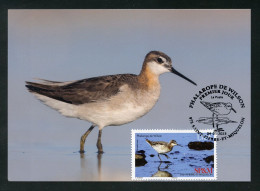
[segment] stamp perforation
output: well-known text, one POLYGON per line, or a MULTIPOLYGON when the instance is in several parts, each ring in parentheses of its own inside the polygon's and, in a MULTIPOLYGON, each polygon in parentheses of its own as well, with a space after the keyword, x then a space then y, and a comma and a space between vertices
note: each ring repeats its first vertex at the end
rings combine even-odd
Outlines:
MULTIPOLYGON (((190 129, 184 129, 186 130, 180 129, 132 129, 131 132, 131 179, 134 181, 164 181, 162 182, 169 181, 212 181, 217 180, 217 154, 217 143, 218 142, 214 141, 214 176, 212 177, 170 177, 172 178, 166 177, 161 177, 163 178, 157 177, 135 177, 135 133, 195 133, 194 130, 190 129)), ((207 129, 200 131, 204 133, 211 132, 212 132, 212 129, 207 129)))

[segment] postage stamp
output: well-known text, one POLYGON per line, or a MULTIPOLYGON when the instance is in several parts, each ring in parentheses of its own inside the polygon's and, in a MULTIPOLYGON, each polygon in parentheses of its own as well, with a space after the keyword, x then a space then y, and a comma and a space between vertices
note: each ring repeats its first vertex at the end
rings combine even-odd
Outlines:
MULTIPOLYGON (((217 180, 217 142, 212 140, 205 139, 192 130, 132 130, 132 148, 131 152, 132 158, 132 180, 137 181, 186 181, 217 180)), ((217 136, 213 134, 213 130, 201 130, 202 133, 208 136, 217 136)))
POLYGON ((228 139, 232 137, 237 134, 242 127, 246 120, 244 116, 244 111, 246 107, 244 101, 239 93, 232 87, 226 85, 220 84, 211 84, 202 88, 197 92, 193 96, 189 103, 190 115, 188 120, 193 130, 202 136, 201 129, 209 128, 209 127, 213 130, 213 134, 218 136, 212 137, 214 136, 202 135, 205 139, 217 141, 223 141, 228 139))

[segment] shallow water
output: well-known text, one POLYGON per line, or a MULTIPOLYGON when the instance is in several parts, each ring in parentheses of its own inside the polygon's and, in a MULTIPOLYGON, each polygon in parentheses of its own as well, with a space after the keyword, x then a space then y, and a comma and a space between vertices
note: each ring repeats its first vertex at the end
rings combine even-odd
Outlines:
POLYGON ((9 181, 124 181, 131 180, 131 163, 130 148, 126 147, 104 147, 105 153, 99 156, 96 152, 97 150, 95 146, 88 146, 88 150, 85 154, 81 154, 78 152, 78 148, 59 147, 33 146, 27 147, 13 146, 9 148, 8 159, 8 177, 9 181))
POLYGON ((138 150, 145 150, 146 160, 148 163, 143 166, 137 167, 135 169, 135 176, 138 177, 167 176, 166 177, 214 177, 214 162, 207 163, 204 159, 202 159, 214 154, 214 149, 210 150, 201 150, 203 151, 193 150, 188 148, 188 143, 192 141, 199 141, 196 133, 173 133, 169 134, 164 133, 158 134, 149 133, 149 140, 154 141, 164 141, 168 142, 173 139, 177 141, 181 146, 175 146, 171 152, 167 153, 169 159, 160 154, 161 162, 156 151, 146 142, 144 137, 136 137, 136 142, 138 139, 138 150), (212 173, 197 173, 194 168, 199 169, 197 168, 212 169, 212 173), (162 135, 161 137, 157 137, 158 135, 162 135))

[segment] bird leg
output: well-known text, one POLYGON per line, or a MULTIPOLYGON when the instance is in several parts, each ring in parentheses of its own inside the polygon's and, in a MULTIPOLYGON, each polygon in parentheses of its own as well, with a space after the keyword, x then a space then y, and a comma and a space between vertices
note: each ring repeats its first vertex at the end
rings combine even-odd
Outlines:
POLYGON ((97 143, 96 145, 98 149, 98 153, 104 153, 103 150, 102 143, 101 145, 101 140, 102 130, 99 130, 98 138, 97 143))
POLYGON ((162 161, 160 161, 160 163, 158 167, 158 171, 160 171, 160 167, 162 163, 162 161))
POLYGON ((159 155, 159 154, 158 152, 158 156, 160 160, 161 161, 162 161, 159 155))
POLYGON ((213 112, 212 119, 212 123, 214 129, 215 124, 214 117, 215 116, 213 112))
POLYGON ((84 147, 85 141, 87 137, 93 129, 95 126, 93 125, 81 136, 80 145, 80 151, 78 152, 82 153, 86 152, 84 151, 84 147))
POLYGON ((165 154, 163 154, 168 160, 169 158, 169 156, 165 154))
POLYGON ((218 125, 219 125, 218 121, 219 123, 218 115, 216 115, 216 129, 219 133, 218 125))

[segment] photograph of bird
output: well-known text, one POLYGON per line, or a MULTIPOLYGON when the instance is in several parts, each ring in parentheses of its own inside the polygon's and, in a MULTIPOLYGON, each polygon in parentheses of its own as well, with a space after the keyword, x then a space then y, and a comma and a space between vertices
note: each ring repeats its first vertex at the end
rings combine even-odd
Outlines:
POLYGON ((89 78, 75 81, 61 82, 45 80, 41 80, 40 82, 26 82, 26 86, 30 92, 36 96, 41 101, 48 106, 56 110, 66 117, 72 117, 87 121, 93 124, 91 126, 81 137, 80 142, 80 152, 84 154, 84 146, 87 136, 97 125, 99 129, 97 144, 98 152, 103 154, 103 148, 101 142, 102 129, 107 126, 117 126, 132 122, 148 113, 158 101, 160 93, 160 89, 159 76, 164 73, 169 72, 175 74, 196 85, 194 82, 180 73, 172 67, 172 59, 164 53, 159 51, 150 51, 145 57, 141 71, 139 75, 131 74, 121 74, 96 77, 89 78))

